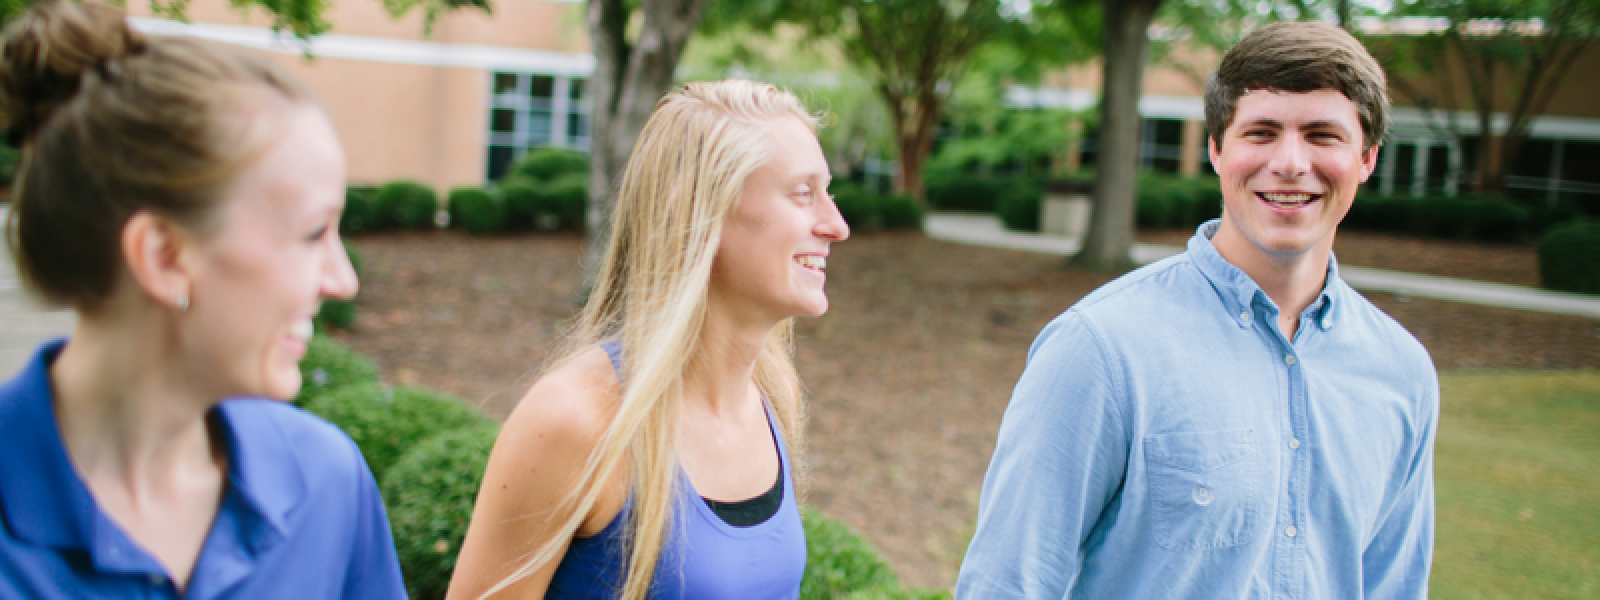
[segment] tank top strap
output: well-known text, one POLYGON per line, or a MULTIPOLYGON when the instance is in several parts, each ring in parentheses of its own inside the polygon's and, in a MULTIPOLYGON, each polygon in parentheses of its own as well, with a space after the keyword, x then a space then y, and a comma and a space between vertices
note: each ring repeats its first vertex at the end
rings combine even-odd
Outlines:
POLYGON ((620 340, 613 339, 602 343, 601 347, 606 353, 614 369, 619 383, 623 378, 624 370, 623 366, 622 345, 620 340))

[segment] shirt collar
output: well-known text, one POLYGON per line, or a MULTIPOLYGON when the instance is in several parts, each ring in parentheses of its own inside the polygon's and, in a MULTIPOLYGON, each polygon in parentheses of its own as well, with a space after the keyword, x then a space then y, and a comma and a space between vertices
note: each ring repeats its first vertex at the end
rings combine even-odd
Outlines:
MULTIPOLYGON (((19 460, 6 460, 0 470, 0 508, 7 526, 20 538, 36 545, 87 550, 99 567, 115 570, 137 570, 147 567, 143 554, 109 518, 103 515, 72 465, 55 421, 53 392, 48 369, 68 341, 63 338, 45 343, 15 378, 0 388, 0 438, 19 460)), ((237 415, 250 400, 224 402, 211 412, 226 440, 229 459, 229 495, 237 494, 242 503, 224 502, 218 511, 238 510, 231 517, 241 520, 244 542, 254 550, 261 550, 286 537, 288 514, 307 493, 301 463, 305 461, 273 419, 242 419, 237 415)))
MULTIPOLYGON (((1280 309, 1246 273, 1222 257, 1210 240, 1220 227, 1220 219, 1213 219, 1200 225, 1187 244, 1188 255, 1219 296, 1232 320, 1241 327, 1248 327, 1254 320, 1253 315, 1258 305, 1275 317, 1280 309)), ((1336 311, 1345 302, 1334 298, 1344 295, 1349 287, 1339 277, 1336 257, 1330 254, 1323 290, 1306 310, 1320 329, 1326 331, 1332 328, 1337 318, 1336 311)))

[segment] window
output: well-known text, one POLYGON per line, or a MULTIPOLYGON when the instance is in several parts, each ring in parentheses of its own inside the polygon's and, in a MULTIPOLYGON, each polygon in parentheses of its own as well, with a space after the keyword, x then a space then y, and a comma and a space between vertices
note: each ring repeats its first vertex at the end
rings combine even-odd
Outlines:
POLYGON ((552 145, 572 147, 587 151, 590 146, 590 112, 583 79, 549 75, 518 73, 494 73, 492 80, 488 142, 488 180, 497 180, 508 171, 513 161, 529 147, 552 145))

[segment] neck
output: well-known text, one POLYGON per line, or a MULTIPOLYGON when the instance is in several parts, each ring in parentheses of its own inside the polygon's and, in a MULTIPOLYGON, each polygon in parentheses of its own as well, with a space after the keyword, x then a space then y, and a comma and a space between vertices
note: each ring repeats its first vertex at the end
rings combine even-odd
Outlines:
POLYGON ((1298 322, 1298 317, 1316 298, 1325 287, 1327 270, 1331 257, 1332 235, 1302 252, 1276 254, 1265 252, 1224 225, 1213 237, 1213 244, 1223 258, 1247 274, 1279 308, 1280 323, 1290 323, 1285 333, 1293 337, 1293 324, 1298 322))
POLYGON ((55 414, 64 445, 78 473, 87 480, 112 482, 138 498, 189 468, 214 468, 218 459, 205 416, 216 400, 192 386, 192 372, 177 359, 177 340, 163 319, 105 319, 86 314, 80 316, 74 335, 49 370, 55 394, 55 414))
POLYGON ((704 404, 706 409, 717 414, 728 414, 747 407, 751 398, 757 397, 753 383, 755 363, 765 347, 768 336, 777 324, 762 321, 737 319, 727 311, 717 310, 714 300, 708 308, 697 351, 690 364, 684 380, 684 402, 704 404))

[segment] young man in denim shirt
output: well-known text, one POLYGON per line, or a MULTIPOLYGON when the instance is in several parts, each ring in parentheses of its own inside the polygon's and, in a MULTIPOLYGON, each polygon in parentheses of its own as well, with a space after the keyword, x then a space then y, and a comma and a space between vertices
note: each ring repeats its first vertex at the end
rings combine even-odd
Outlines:
POLYGON ((1375 166, 1389 110, 1384 73, 1359 42, 1337 27, 1318 23, 1279 23, 1254 31, 1226 54, 1205 95, 1210 157, 1222 181, 1223 216, 1201 226, 1183 254, 1141 268, 1095 291, 1048 325, 1036 340, 1005 416, 983 489, 978 522, 957 586, 958 598, 1215 599, 1277 599, 1426 598, 1433 534, 1432 445, 1438 417, 1438 379, 1427 352, 1410 334, 1342 281, 1331 251, 1336 227, 1375 166))

